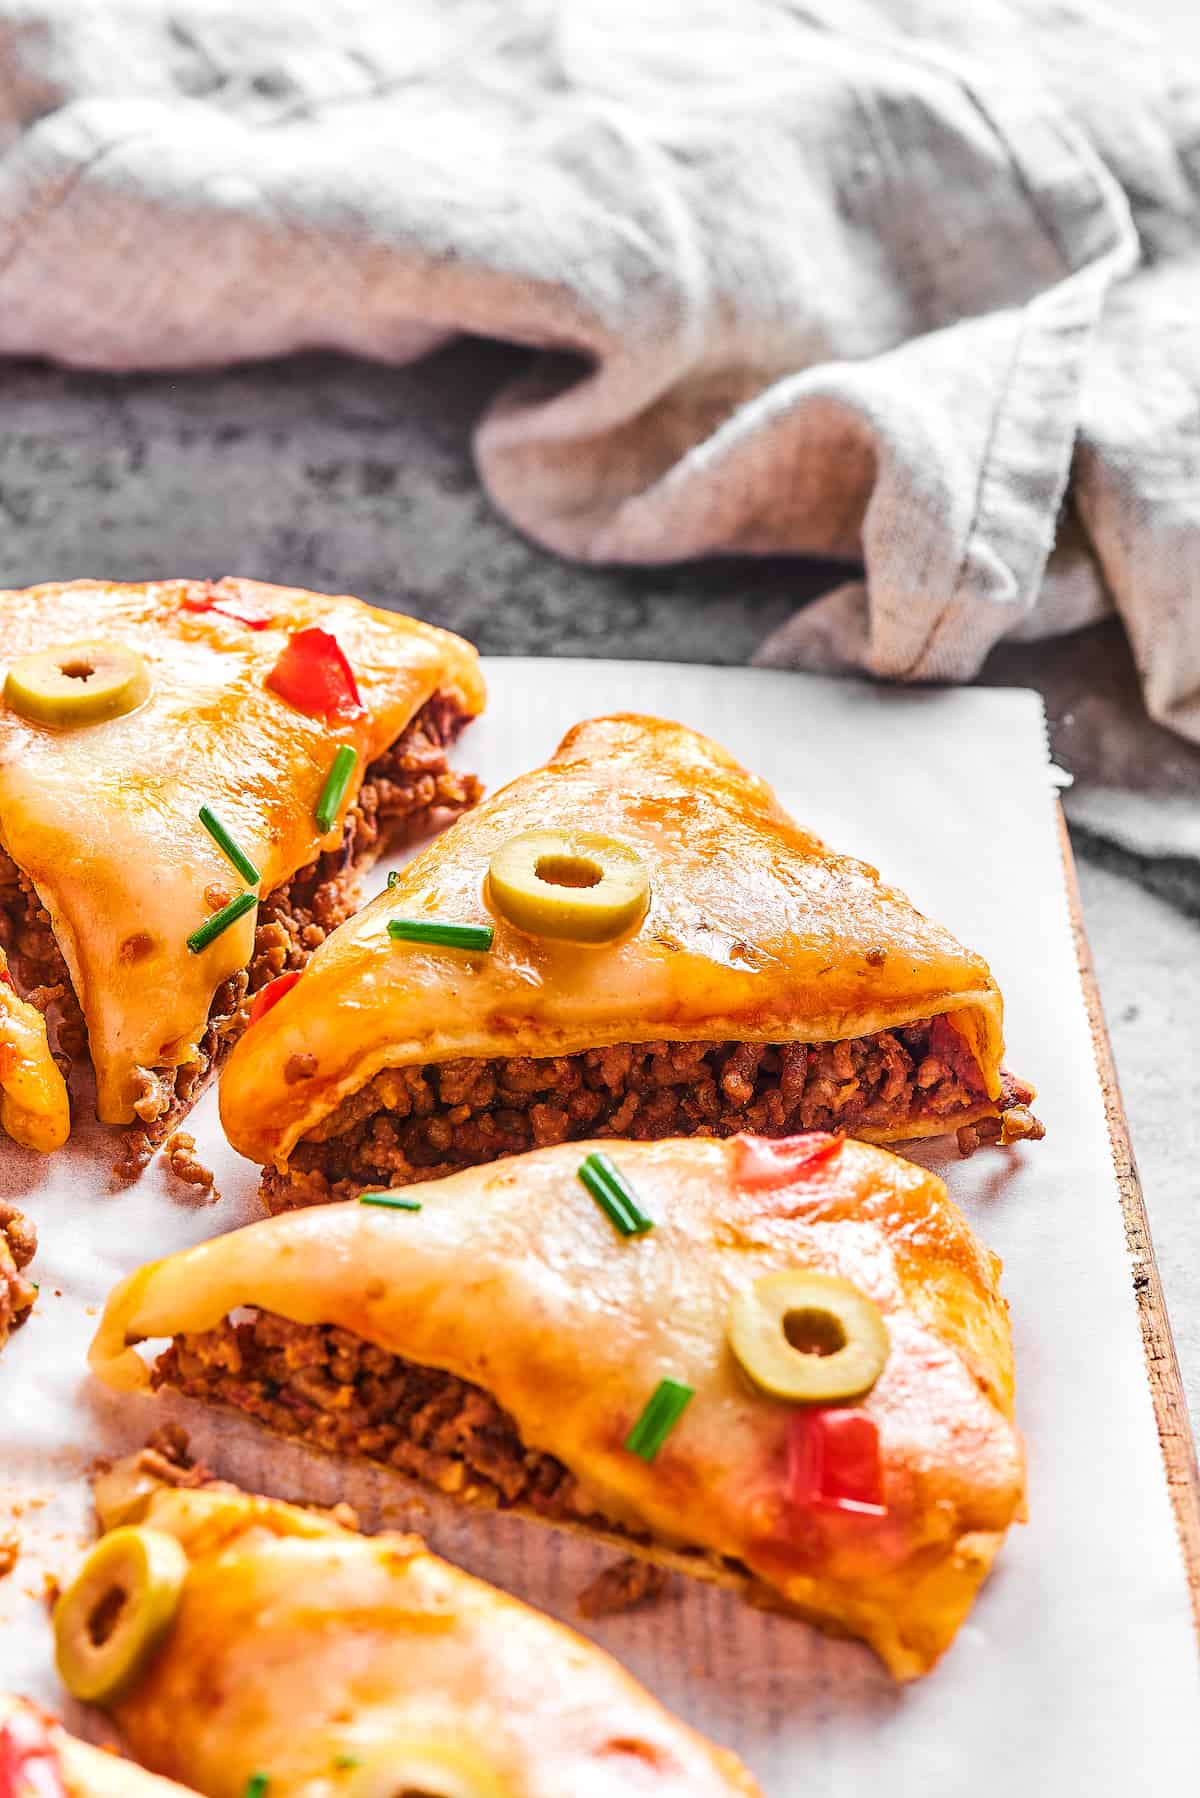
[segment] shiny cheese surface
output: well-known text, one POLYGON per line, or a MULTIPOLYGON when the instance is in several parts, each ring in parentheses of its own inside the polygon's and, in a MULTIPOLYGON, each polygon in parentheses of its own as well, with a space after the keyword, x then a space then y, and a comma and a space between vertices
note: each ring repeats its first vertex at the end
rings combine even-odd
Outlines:
POLYGON ((29 653, 86 638, 111 640, 137 650, 149 665, 152 687, 146 704, 121 718, 69 730, 36 725, 0 703, 0 838, 47 908, 87 1022, 102 1120, 131 1122, 139 1067, 176 1067, 194 1056, 215 989, 250 958, 255 926, 253 910, 196 956, 185 940, 215 909, 203 896, 209 886, 237 895, 245 885, 197 819, 201 804, 211 805, 261 872, 264 894, 339 839, 340 818, 322 839, 313 812, 336 748, 343 741, 360 752, 346 803, 351 803, 368 761, 391 743, 437 687, 449 691, 472 713, 482 708, 484 693, 475 652, 460 639, 418 621, 373 609, 348 596, 330 597, 245 580, 213 584, 179 581, 128 586, 83 581, 0 594, 0 671, 29 653), (291 632, 315 623, 336 636, 355 672, 365 715, 337 726, 299 712, 264 685, 291 632), (256 630, 218 612, 190 612, 182 601, 209 592, 271 618, 270 627, 256 630))
MULTIPOLYGON (((184 1798, 188 1788, 150 1773, 128 1760, 96 1747, 69 1734, 60 1724, 37 1707, 20 1698, 0 1694, 0 1729, 10 1717, 28 1717, 45 1729, 54 1750, 61 1781, 69 1798, 184 1798)), ((43 1788, 30 1786, 28 1798, 36 1798, 43 1788)))
MULTIPOLYGON (((143 1495, 138 1520, 177 1536, 191 1562, 173 1629, 140 1682, 112 1711, 131 1749, 146 1763, 194 1786, 209 1798, 242 1798, 253 1773, 266 1773, 270 1798, 333 1798, 353 1781, 338 1755, 365 1761, 397 1740, 416 1736, 443 1740, 485 1764, 502 1798, 756 1798, 758 1787, 738 1762, 675 1720, 609 1657, 567 1629, 433 1556, 418 1538, 387 1533, 368 1538, 315 1513, 215 1485, 193 1490, 159 1488, 143 1495)), ((106 1523, 103 1488, 97 1491, 102 1525, 106 1523)))
POLYGON ((858 1036, 952 1010, 979 1060, 990 1096, 999 1093, 1003 1004, 986 965, 862 863, 837 854, 789 819, 764 781, 743 769, 718 745, 681 725, 646 717, 616 715, 573 728, 546 766, 517 779, 463 819, 407 867, 398 884, 337 930, 315 955, 301 982, 237 1047, 222 1081, 221 1114, 231 1142, 250 1159, 282 1165, 298 1138, 382 1067, 466 1057, 548 1056, 616 1042, 679 1039, 816 1041, 858 1036), (651 905, 639 925, 616 942, 590 946, 531 937, 510 926, 489 904, 484 877, 495 849, 519 831, 557 827, 596 830, 635 847, 650 869, 651 905), (472 955, 390 940, 386 924, 393 915, 495 926, 491 953, 472 955), (289 1084, 284 1069, 297 1052, 317 1059, 314 1078, 289 1084))
POLYGON ((1023 1500, 1023 1453, 1013 1422, 1013 1374, 1007 1308, 997 1288, 998 1262, 978 1243, 936 1177, 879 1149, 851 1141, 765 1187, 747 1176, 742 1139, 603 1144, 655 1222, 648 1234, 622 1240, 576 1177, 588 1144, 564 1145, 404 1189, 416 1214, 350 1204, 285 1213, 140 1270, 112 1294, 91 1352, 94 1371, 120 1389, 146 1385, 147 1367, 131 1343, 211 1328, 240 1305, 254 1305, 302 1323, 333 1323, 414 1362, 447 1370, 488 1390, 515 1419, 525 1444, 558 1457, 579 1479, 601 1515, 673 1546, 697 1546, 734 1560, 801 1612, 867 1638, 898 1677, 925 1671, 952 1638, 1023 1500), (885 1371, 862 1404, 880 1431, 888 1515, 879 1519, 792 1507, 785 1468, 794 1408, 749 1386, 729 1348, 726 1326, 731 1299, 764 1273, 797 1266, 850 1279, 881 1308, 891 1344, 885 1371), (662 1377, 687 1383, 696 1394, 656 1459, 647 1465, 623 1447, 629 1431, 662 1377))

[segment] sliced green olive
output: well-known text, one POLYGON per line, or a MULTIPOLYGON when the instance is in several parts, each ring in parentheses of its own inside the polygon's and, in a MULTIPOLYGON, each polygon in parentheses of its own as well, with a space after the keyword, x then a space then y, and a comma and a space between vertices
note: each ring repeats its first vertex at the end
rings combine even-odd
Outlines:
POLYGON ((82 641, 26 656, 11 665, 4 684, 5 703, 28 720, 62 729, 97 723, 124 715, 143 703, 150 690, 150 674, 142 655, 112 641, 82 641))
POLYGON ((147 1527, 122 1527, 103 1537, 90 1554, 76 1578, 59 1599, 54 1615, 57 1670, 72 1696, 88 1702, 107 1702, 118 1698, 135 1683, 174 1620, 188 1566, 187 1555, 175 1536, 147 1527))
POLYGON ((752 1381, 773 1397, 800 1402, 823 1403, 863 1396, 877 1382, 889 1355, 889 1338, 883 1318, 876 1304, 854 1284, 840 1278, 799 1270, 790 1270, 764 1276, 733 1299, 727 1330, 733 1352, 752 1381))
POLYGON ((360 1763, 350 1779, 338 1789, 343 1798, 509 1798, 511 1789, 473 1749, 440 1735, 414 1732, 399 1735, 360 1763))
POLYGON ((510 923, 529 934, 588 943, 607 941, 620 935, 643 916, 649 900, 649 879, 643 859, 633 848, 609 836, 581 830, 535 830, 509 838, 493 855, 489 869, 489 889, 494 906, 510 923))

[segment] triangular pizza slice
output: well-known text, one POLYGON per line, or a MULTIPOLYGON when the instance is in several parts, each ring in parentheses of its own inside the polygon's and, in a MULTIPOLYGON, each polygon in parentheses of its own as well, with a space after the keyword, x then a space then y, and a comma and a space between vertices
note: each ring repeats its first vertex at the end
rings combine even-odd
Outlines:
POLYGON ((565 1144, 353 1203, 293 1209, 137 1271, 111 1295, 91 1352, 92 1369, 121 1391, 162 1385, 242 1412, 325 1451, 382 1462, 466 1503, 496 1505, 604 1540, 620 1552, 728 1585, 871 1644, 898 1678, 926 1672, 953 1638, 1023 1502, 1023 1453, 1013 1420, 1012 1344, 997 1260, 975 1239, 938 1178, 878 1148, 825 1133, 790 1138, 565 1144), (151 1370, 135 1345, 172 1338, 151 1370))
POLYGON ((222 1081, 222 1119, 235 1148, 270 1168, 264 1191, 271 1206, 352 1196, 366 1184, 395 1185, 566 1139, 838 1130, 880 1142, 962 1131, 960 1146, 1042 1132, 1025 1107, 1033 1092, 1003 1070, 1002 998, 986 964, 863 863, 837 853, 789 819, 765 783, 696 731, 654 718, 615 715, 573 728, 546 765, 518 778, 458 823, 321 948, 301 981, 241 1042, 222 1081))

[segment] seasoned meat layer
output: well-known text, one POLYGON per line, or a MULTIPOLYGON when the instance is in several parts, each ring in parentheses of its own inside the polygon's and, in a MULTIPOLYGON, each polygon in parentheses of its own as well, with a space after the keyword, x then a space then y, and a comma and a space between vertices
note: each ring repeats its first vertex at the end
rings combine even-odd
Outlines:
POLYGON ((442 1371, 414 1365, 334 1326, 297 1324, 270 1312, 255 1311, 243 1322, 226 1319, 212 1331, 178 1336, 153 1369, 154 1386, 170 1386, 192 1397, 233 1406, 273 1430, 342 1456, 366 1458, 384 1463, 464 1499, 506 1507, 519 1504, 548 1516, 584 1518, 577 1484, 559 1460, 524 1447, 513 1419, 483 1390, 442 1371))
POLYGON ((25 1278, 23 1271, 31 1262, 36 1251, 37 1239, 35 1226, 9 1202, 0 1199, 0 1348, 4 1343, 11 1331, 24 1321, 38 1293, 34 1283, 25 1278))
MULTIPOLYGON (((135 1109, 139 1122, 124 1133, 118 1173, 134 1178, 193 1102, 244 1026, 248 998, 282 972, 302 969, 318 945, 355 910, 357 880, 383 850, 417 837, 470 808, 481 795, 477 777, 449 769, 445 754, 469 718, 449 695, 436 692, 387 751, 368 767, 357 800, 347 813, 341 846, 321 855, 260 901, 253 955, 248 967, 221 985, 214 996, 198 1060, 181 1067, 144 1069, 135 1109)), ((0 850, 0 933, 18 989, 42 1010, 56 1015, 58 1054, 69 1062, 87 1055, 86 1027, 48 916, 28 880, 0 850)), ((215 911, 234 895, 231 889, 210 888, 209 897, 215 911)))
MULTIPOLYGON (((349 1098, 293 1150, 288 1173, 267 1172, 262 1191, 271 1210, 353 1197, 365 1186, 399 1186, 564 1140, 611 1136, 650 1141, 675 1136, 727 1136, 743 1131, 774 1137, 804 1130, 834 1130, 853 1134, 919 1118, 934 1132, 949 1130, 984 1098, 980 1071, 957 1031, 942 1017, 866 1037, 816 1045, 679 1042, 616 1045, 563 1057, 457 1061, 383 1071, 349 1098)), ((1011 1080, 995 1133, 1041 1135, 1041 1126, 1020 1108, 1031 1094, 1011 1080)))

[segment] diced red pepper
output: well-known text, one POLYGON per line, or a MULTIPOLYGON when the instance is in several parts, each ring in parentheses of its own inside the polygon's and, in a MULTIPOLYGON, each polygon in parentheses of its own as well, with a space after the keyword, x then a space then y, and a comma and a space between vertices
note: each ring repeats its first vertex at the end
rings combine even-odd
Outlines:
POLYGON ((301 976, 299 972, 293 971, 284 974, 273 980, 256 994, 251 1004, 248 1016, 248 1026, 255 1024, 274 1007, 299 980, 301 976))
POLYGON ((820 1408, 799 1410, 793 1415, 789 1449, 788 1486, 792 1504, 801 1509, 823 1506, 850 1513, 879 1517, 886 1516, 879 1434, 875 1421, 861 1408, 820 1408))
POLYGON ((733 1172, 736 1185, 749 1190, 773 1189, 791 1184, 798 1175, 827 1159, 840 1150, 844 1140, 843 1136, 822 1132, 812 1132, 779 1139, 767 1139, 740 1134, 733 1139, 733 1172))
POLYGON ((7 968, 0 968, 0 983, 6 985, 15 992, 15 986, 11 974, 7 968))
POLYGON ((336 638, 321 628, 313 626, 292 634, 266 681, 267 686, 294 707, 310 716, 349 718, 362 712, 361 700, 353 671, 336 638))
POLYGON ((12 1714, 0 1729, 0 1798, 67 1798, 58 1756, 45 1727, 37 1717, 27 1712, 17 1711, 12 1714))
POLYGON ((253 630, 261 630, 269 627, 273 622, 273 617, 255 607, 251 601, 231 594, 226 595, 209 588, 202 594, 185 596, 182 602, 183 609, 196 613, 206 613, 214 611, 253 630))

